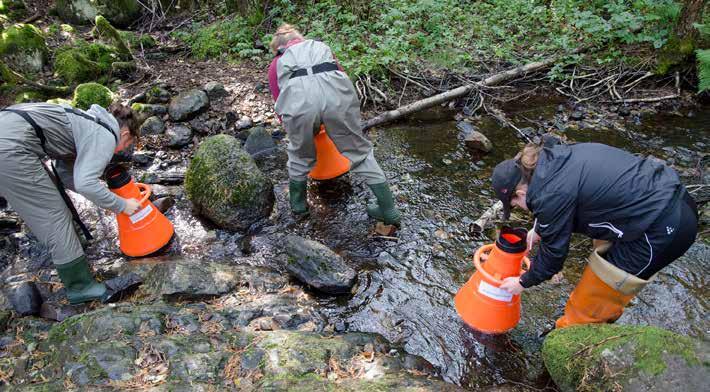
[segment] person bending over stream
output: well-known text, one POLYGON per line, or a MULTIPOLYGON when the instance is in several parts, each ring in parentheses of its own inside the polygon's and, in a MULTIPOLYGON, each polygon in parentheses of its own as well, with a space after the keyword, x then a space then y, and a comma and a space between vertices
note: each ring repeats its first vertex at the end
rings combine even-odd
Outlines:
POLYGON ((528 235, 528 247, 540 240, 539 252, 532 261, 531 269, 521 276, 506 278, 501 288, 515 294, 549 279, 561 270, 569 248, 572 232, 584 234, 594 239, 594 247, 580 281, 568 299, 563 316, 556 321, 557 329, 577 324, 615 322, 622 314, 625 306, 660 270, 684 254, 693 243, 697 234, 698 214, 696 205, 684 187, 675 171, 654 158, 641 158, 619 149, 598 143, 582 143, 569 145, 538 146, 530 143, 513 159, 506 160, 496 166, 492 175, 493 188, 504 207, 504 215, 507 220, 512 206, 533 212, 535 222, 528 235))
POLYGON ((32 103, 11 106, 0 111, 0 196, 4 197, 24 221, 40 242, 48 248, 59 276, 65 287, 68 300, 72 304, 105 299, 107 290, 105 285, 96 281, 92 274, 74 225, 70 203, 65 203, 63 186, 56 186, 43 163, 45 155, 56 161, 54 171, 62 184, 82 195, 100 207, 119 213, 133 214, 140 206, 138 200, 121 198, 110 191, 99 180, 107 166, 114 156, 128 150, 138 132, 132 110, 120 105, 111 106, 108 111, 97 105, 92 105, 89 110, 83 111, 66 106, 44 103, 32 103))
POLYGON ((357 94, 351 81, 337 62, 329 47, 321 42, 304 38, 293 26, 285 24, 277 28, 270 46, 275 55, 268 71, 270 89, 275 102, 275 112, 279 115, 289 139, 288 151, 289 194, 291 210, 296 214, 305 214, 309 211, 306 199, 307 177, 316 160, 314 138, 323 123, 329 138, 333 141, 339 152, 351 162, 351 171, 363 177, 377 199, 377 204, 367 206, 368 215, 389 225, 400 225, 400 214, 394 204, 394 199, 384 173, 375 159, 371 142, 364 137, 361 127, 361 116, 357 94))

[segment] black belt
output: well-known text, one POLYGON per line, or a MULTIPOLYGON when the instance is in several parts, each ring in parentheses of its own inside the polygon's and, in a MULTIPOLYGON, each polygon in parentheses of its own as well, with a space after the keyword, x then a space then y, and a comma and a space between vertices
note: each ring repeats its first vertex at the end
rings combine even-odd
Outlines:
POLYGON ((309 68, 304 68, 298 69, 291 74, 291 78, 299 77, 308 75, 308 69, 311 69, 311 74, 316 74, 326 72, 339 70, 337 64, 329 62, 321 63, 313 66, 309 68))
MULTIPOLYGON (((73 219, 79 227, 88 241, 94 239, 88 228, 81 220, 79 215, 76 209, 68 195, 57 171, 53 163, 51 167, 56 183, 57 189, 71 213, 73 219)), ((47 154, 46 147, 46 137, 42 129, 26 111, 7 108, 0 110, 14 113, 20 116, 32 126, 40 142, 43 151, 47 154)), ((118 144, 118 138, 108 125, 99 119, 83 112, 72 108, 64 108, 65 112, 74 114, 81 117, 97 123, 107 130, 114 138, 118 144)))

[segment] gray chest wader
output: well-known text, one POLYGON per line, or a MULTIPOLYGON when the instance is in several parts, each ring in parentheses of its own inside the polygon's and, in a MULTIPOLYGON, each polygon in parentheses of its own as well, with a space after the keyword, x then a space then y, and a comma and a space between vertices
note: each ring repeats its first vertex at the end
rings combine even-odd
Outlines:
MULTIPOLYGON (((88 227, 84 224, 70 198, 66 192, 65 187, 58 174, 54 164, 50 164, 58 191, 71 213, 73 219, 80 229, 87 240, 92 240, 93 238, 88 227)), ((32 126, 40 142, 42 148, 48 156, 47 151, 45 146, 46 142, 46 138, 42 129, 26 111, 11 109, 2 109, 1 111, 11 112, 20 116, 32 126)), ((73 114, 94 122, 100 125, 112 135, 118 145, 118 139, 115 134, 108 125, 99 119, 86 114, 78 110, 69 108, 64 108, 65 112, 73 114)))

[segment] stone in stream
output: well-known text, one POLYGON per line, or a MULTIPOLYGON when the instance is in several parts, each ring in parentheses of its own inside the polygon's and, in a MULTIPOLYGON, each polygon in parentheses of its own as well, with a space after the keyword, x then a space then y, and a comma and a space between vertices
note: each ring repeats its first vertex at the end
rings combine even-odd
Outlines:
POLYGON ((184 121, 189 120, 205 110, 209 107, 209 98, 204 90, 197 89, 186 91, 171 99, 168 109, 168 112, 171 118, 175 121, 184 121))
POLYGON ((490 140, 484 135, 477 130, 475 126, 468 122, 464 121, 459 121, 456 126, 460 131, 459 138, 464 141, 468 148, 487 153, 493 150, 493 146, 490 140))
POLYGON ((185 179, 185 189, 197 212, 222 228, 237 231, 247 230, 252 224, 269 216, 272 210, 275 198, 271 181, 258 168, 249 154, 241 148, 239 141, 232 136, 221 134, 204 139, 195 154, 188 168, 185 179))
POLYGON ((165 130, 165 124, 162 119, 156 116, 151 116, 142 123, 140 127, 140 136, 149 135, 157 135, 162 134, 165 130))
POLYGON ((166 134, 169 138, 168 142, 168 146, 172 148, 181 148, 187 145, 192 142, 192 129, 184 125, 179 124, 171 127, 166 131, 166 134))
POLYGON ((276 147, 276 145, 272 138, 270 133, 263 127, 259 126, 251 129, 249 134, 244 145, 244 149, 251 155, 253 156, 258 153, 263 151, 272 149, 276 147))
POLYGON ((288 235, 285 240, 285 250, 288 255, 288 260, 285 266, 286 270, 297 279, 319 291, 330 294, 345 294, 349 293, 356 280, 356 272, 346 264, 342 258, 323 244, 294 235, 288 235))
POLYGON ((153 203, 158 210, 163 213, 167 212, 169 209, 175 205, 175 201, 173 197, 172 196, 169 196, 165 197, 161 197, 153 201, 153 203))
POLYGON ((184 298, 222 295, 231 291, 239 282, 238 270, 233 266, 183 258, 157 265, 147 276, 142 291, 161 296, 179 296, 184 298))
POLYGON ((545 364, 551 376, 562 391, 574 391, 583 388, 590 390, 660 391, 684 390, 691 391, 705 390, 710 372, 707 364, 710 359, 710 343, 680 335, 656 327, 601 324, 575 326, 552 331, 546 338, 543 346, 542 353, 545 364))
POLYGON ((4 290, 7 297, 15 312, 21 317, 35 315, 39 315, 42 302, 41 296, 34 282, 30 281, 22 281, 24 282, 8 283, 4 290))
POLYGON ((155 157, 155 153, 151 151, 138 151, 140 152, 135 152, 132 156, 132 162, 140 166, 145 166, 151 163, 155 157))

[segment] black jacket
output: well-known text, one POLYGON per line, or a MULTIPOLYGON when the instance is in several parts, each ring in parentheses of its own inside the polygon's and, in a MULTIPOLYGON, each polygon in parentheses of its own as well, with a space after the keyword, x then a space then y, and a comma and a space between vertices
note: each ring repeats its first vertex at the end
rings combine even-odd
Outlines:
POLYGON ((572 145, 559 145, 542 150, 527 192, 526 202, 535 217, 535 229, 541 238, 539 252, 533 261, 531 269, 521 277, 521 284, 525 287, 530 287, 548 279, 561 270, 568 251, 572 232, 585 234, 592 238, 613 241, 632 241, 640 238, 671 201, 680 184, 677 173, 654 158, 640 158, 617 148, 595 143, 581 143, 572 145))

